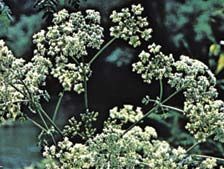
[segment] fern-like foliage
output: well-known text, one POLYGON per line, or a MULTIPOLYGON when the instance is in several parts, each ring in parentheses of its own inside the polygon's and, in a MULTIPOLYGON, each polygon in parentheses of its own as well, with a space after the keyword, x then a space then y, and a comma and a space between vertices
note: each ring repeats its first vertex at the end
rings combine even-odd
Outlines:
POLYGON ((205 41, 216 42, 216 38, 215 35, 217 35, 217 31, 223 32, 223 24, 224 19, 223 15, 224 11, 224 0, 187 0, 183 3, 178 0, 172 0, 168 2, 167 1, 166 5, 166 12, 167 14, 165 18, 165 25, 167 29, 168 27, 168 32, 172 35, 171 38, 177 48, 183 45, 191 50, 199 41, 202 45, 205 41))
POLYGON ((46 17, 50 16, 55 12, 57 11, 62 7, 68 6, 75 9, 78 9, 80 5, 80 0, 36 0, 35 5, 34 3, 34 7, 38 9, 38 11, 44 11, 44 17, 46 17))
POLYGON ((58 0, 36 0, 35 5, 34 3, 34 7, 38 9, 38 11, 44 11, 44 17, 47 16, 51 15, 57 10, 58 2, 59 4, 58 0))
POLYGON ((6 30, 10 24, 13 19, 11 15, 11 11, 9 7, 5 4, 3 0, 0 0, 0 22, 1 32, 6 30))
POLYGON ((78 9, 80 5, 80 0, 66 0, 69 2, 66 2, 76 9, 78 9))

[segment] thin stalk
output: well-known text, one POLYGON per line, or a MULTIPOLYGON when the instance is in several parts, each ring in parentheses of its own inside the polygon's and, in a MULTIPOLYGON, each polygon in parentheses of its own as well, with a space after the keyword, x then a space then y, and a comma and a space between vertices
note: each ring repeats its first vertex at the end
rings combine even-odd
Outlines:
POLYGON ((49 129, 49 128, 41 112, 39 111, 37 111, 41 119, 45 126, 48 131, 49 129))
MULTIPOLYGON (((49 128, 45 120, 42 115, 41 111, 38 110, 40 109, 38 109, 34 100, 32 94, 29 89, 27 85, 25 84, 23 80, 19 79, 21 83, 25 88, 25 90, 27 90, 29 96, 28 96, 31 101, 31 103, 33 103, 36 108, 36 110, 38 113, 40 117, 46 128, 44 131, 46 132, 46 131, 48 132, 49 131, 51 136, 54 143, 55 145, 56 143, 53 135, 49 129, 49 128)), ((24 96, 26 95, 15 86, 13 84, 9 84, 13 87, 24 96)), ((38 124, 37 122, 36 124, 38 124)))
POLYGON ((163 104, 157 102, 157 100, 152 99, 148 99, 149 101, 157 104, 161 107, 166 108, 172 110, 174 110, 178 112, 184 113, 184 110, 180 109, 176 107, 171 106, 163 104))
POLYGON ((71 56, 75 63, 78 64, 79 64, 78 60, 73 56, 71 56))
POLYGON ((116 40, 116 37, 113 38, 104 45, 94 56, 90 61, 89 64, 90 66, 98 56, 109 46, 116 40))
MULTIPOLYGON (((194 144, 186 150, 186 153, 190 152, 191 150, 195 148, 195 147, 201 143, 203 142, 197 142, 194 144)), ((206 139, 206 140, 213 135, 214 134, 211 134, 207 136, 206 139)))
POLYGON ((48 131, 41 125, 37 122, 30 118, 31 117, 26 116, 27 119, 29 120, 36 126, 47 133, 48 131))
POLYGON ((47 134, 49 130, 50 133, 49 133, 52 139, 52 140, 56 146, 56 142, 54 137, 47 124, 43 116, 42 117, 42 113, 38 110, 37 111, 40 117, 46 128, 46 130, 44 130, 47 134))
MULTIPOLYGON (((159 107, 158 103, 157 105, 148 111, 142 118, 131 125, 122 135, 123 136, 134 127, 143 120, 147 117, 159 107)), ((178 90, 173 93, 171 95, 161 102, 161 104, 165 103, 166 102, 172 98, 174 96, 182 90, 178 90)))
POLYGON ((24 82, 23 80, 20 80, 22 84, 23 86, 24 84, 24 86, 27 91, 30 98, 33 103, 35 103, 33 99, 34 99, 33 96, 28 87, 24 82))
POLYGON ((83 64, 83 68, 84 80, 84 97, 85 111, 88 112, 88 95, 87 80, 85 66, 85 64, 84 57, 82 57, 83 64))
POLYGON ((162 101, 163 93, 163 83, 162 79, 159 80, 160 86, 160 101, 162 101))
POLYGON ((122 135, 123 136, 134 127, 143 120, 147 117, 155 110, 159 107, 157 104, 156 106, 149 110, 142 118, 131 125, 122 135))
POLYGON ((201 143, 202 142, 198 142, 194 144, 186 150, 186 155, 188 153, 201 143))
POLYGON ((0 106, 2 106, 12 103, 18 103, 25 102, 29 102, 29 100, 18 100, 14 101, 10 101, 0 104, 0 106))
POLYGON ((52 119, 54 122, 56 119, 56 117, 58 113, 62 100, 62 99, 64 95, 64 91, 59 94, 59 98, 56 105, 52 119))
POLYGON ((13 88, 24 96, 25 96, 23 92, 14 85, 10 83, 8 84, 13 87, 13 88))
POLYGON ((53 120, 52 122, 52 120, 45 111, 41 108, 41 110, 40 110, 45 116, 51 124, 53 126, 54 126, 57 131, 63 136, 63 133, 62 132, 55 123, 53 120))
MULTIPOLYGON (((63 135, 61 131, 57 126, 47 114, 43 109, 41 106, 39 110, 39 108, 37 108, 37 112, 38 112, 41 118, 41 119, 48 130, 49 130, 49 128, 45 120, 42 115, 42 113, 46 116, 49 121, 56 129, 61 135, 63 135)), ((27 91, 32 103, 35 105, 36 105, 35 101, 34 101, 31 93, 29 89, 26 85, 22 80, 20 80, 21 82, 24 86, 27 91)))
POLYGON ((162 104, 160 106, 164 108, 165 108, 179 112, 184 113, 184 110, 171 106, 162 104))
POLYGON ((193 156, 201 158, 212 158, 217 160, 218 161, 224 162, 224 159, 222 158, 216 157, 205 155, 191 154, 191 156, 193 156))
POLYGON ((170 97, 168 97, 160 103, 162 103, 162 104, 166 102, 171 99, 171 98, 177 94, 181 91, 183 90, 181 89, 178 90, 174 92, 170 95, 168 96, 170 97))

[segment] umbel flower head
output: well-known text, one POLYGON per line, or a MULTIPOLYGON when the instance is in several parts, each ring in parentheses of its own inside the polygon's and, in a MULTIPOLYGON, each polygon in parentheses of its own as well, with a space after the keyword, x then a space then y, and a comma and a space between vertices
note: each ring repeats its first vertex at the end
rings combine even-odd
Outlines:
MULTIPOLYGON (((202 161, 193 160, 193 158, 183 147, 173 148, 168 142, 157 139, 157 133, 153 127, 147 126, 142 128, 138 126, 138 122, 144 117, 143 113, 140 108, 136 108, 130 105, 126 105, 120 109, 116 107, 110 110, 109 117, 106 121, 102 131, 95 135, 95 137, 90 136, 85 143, 73 143, 69 138, 65 137, 56 145, 46 146, 43 154, 45 158, 52 160, 52 162, 46 165, 46 169, 65 169, 76 168, 85 169, 89 168, 104 169, 117 169, 136 168, 143 169, 147 168, 166 169, 186 169, 190 168, 197 169, 211 169, 217 166, 216 160, 208 158, 202 161), (136 124, 132 129, 126 130, 128 123, 136 124)), ((139 56, 140 61, 133 64, 133 70, 142 76, 145 82, 150 83, 154 79, 160 80, 164 78, 168 78, 168 83, 177 90, 183 90, 185 98, 184 114, 188 117, 189 121, 186 127, 199 141, 203 140, 213 133, 216 140, 223 141, 223 114, 219 114, 223 112, 223 102, 216 99, 217 94, 215 90, 215 80, 214 76, 203 63, 182 55, 181 60, 175 61, 172 55, 165 55, 160 51, 161 46, 152 43, 147 52, 143 51, 139 56), (200 96, 195 95, 190 89, 194 87, 195 92, 200 96), (182 74, 181 78, 179 78, 179 74, 182 74), (202 87, 199 86, 204 83, 202 87), (199 121, 203 123, 196 123, 199 121)), ((111 34, 117 38, 121 38, 127 40, 134 46, 140 45, 139 27, 141 28, 148 25, 144 22, 143 27, 138 19, 142 20, 141 16, 143 9, 140 5, 132 6, 132 9, 122 9, 120 13, 114 11, 111 17, 114 23, 118 23, 118 26, 112 27, 111 34), (131 36, 135 36, 132 42, 131 36)), ((80 127, 84 121, 80 123, 73 117, 65 128, 65 133, 74 133, 74 135, 80 133, 80 127)), ((66 13, 61 18, 57 18, 59 23, 66 17, 66 13)), ((95 120, 94 112, 88 118, 95 120)))
POLYGON ((141 114, 140 109, 134 110, 132 105, 127 105, 119 111, 116 107, 110 110, 110 116, 107 122, 108 126, 104 128, 102 132, 93 137, 89 138, 85 143, 73 143, 68 137, 64 137, 62 141, 59 141, 57 145, 45 146, 43 156, 48 160, 52 160, 45 165, 46 169, 69 169, 73 168, 82 169, 89 169, 93 168, 100 169, 116 169, 137 168, 141 169, 150 168, 163 169, 167 168, 174 169, 187 169, 190 167, 194 169, 211 169, 217 165, 215 160, 210 158, 200 161, 193 161, 191 156, 187 154, 186 150, 181 147, 172 148, 169 143, 158 139, 156 130, 153 127, 147 126, 143 129, 137 125, 124 135, 125 129, 124 124, 120 121, 124 118, 120 116, 115 112, 124 112, 126 119, 129 119, 134 113, 141 114), (116 122, 121 122, 120 128, 117 128, 117 124, 111 122, 111 117, 116 122))
POLYGON ((216 83, 216 79, 214 75, 205 64, 197 60, 182 55, 179 60, 175 61, 172 55, 167 56, 160 51, 161 46, 153 44, 149 46, 149 52, 142 51, 139 55, 139 61, 133 64, 133 71, 141 75, 145 83, 150 83, 154 79, 159 80, 167 77, 169 85, 177 90, 182 91, 185 97, 184 108, 184 114, 189 120, 185 128, 191 132, 197 140, 201 141, 205 141, 209 136, 213 136, 215 140, 222 142, 224 141, 224 121, 223 102, 219 100, 215 100, 218 94, 215 88, 216 83))
POLYGON ((186 116, 188 117, 189 121, 186 126, 186 129, 190 131, 191 135, 192 133, 198 141, 205 141, 208 137, 213 136, 215 140, 224 143, 224 113, 223 111, 224 105, 223 101, 219 100, 210 100, 208 101, 193 103, 189 101, 185 101, 184 106, 184 111, 186 116))
POLYGON ((120 12, 113 11, 110 17, 115 25, 110 28, 111 36, 118 38, 124 39, 124 40, 128 41, 128 43, 134 47, 140 46, 141 44, 141 39, 143 39, 147 41, 151 38, 152 29, 148 28, 149 22, 148 24, 147 18, 141 16, 144 10, 141 4, 136 5, 132 5, 131 9, 127 8, 123 8, 120 12))
MULTIPOLYGON (((185 156, 185 150, 180 147, 176 149, 172 148, 167 142, 157 140, 157 134, 154 128, 148 126, 143 129, 137 126, 128 132, 122 138, 122 134, 126 131, 122 129, 115 127, 113 123, 107 122, 112 126, 107 126, 103 131, 92 138, 90 138, 83 144, 78 143, 74 144, 66 137, 60 142, 58 142, 57 146, 54 145, 45 147, 43 154, 45 158, 53 160, 52 162, 47 164, 45 168, 50 169, 52 168, 65 169, 75 168, 80 169, 101 168, 103 169, 110 168, 116 169, 131 168, 141 168, 143 169, 148 167, 162 169, 165 167, 187 169, 187 165, 182 166, 178 164, 185 156)), ((124 116, 127 117, 124 119, 132 119, 132 114, 141 114, 139 107, 137 110, 133 110, 133 106, 127 105, 119 111, 122 112, 126 112, 124 116)), ((110 111, 110 116, 113 120, 118 121, 125 118, 119 116, 116 112, 117 112, 116 107, 110 111)))
POLYGON ((14 120, 19 118, 23 116, 21 109, 21 104, 28 104, 31 109, 33 103, 30 102, 30 100, 34 100, 38 103, 42 95, 43 96, 46 96, 44 91, 40 89, 40 86, 45 85, 45 80, 51 66, 51 62, 47 59, 37 55, 33 57, 31 61, 27 63, 22 59, 18 59, 14 57, 12 53, 5 45, 4 41, 0 39, 0 123, 3 123, 9 120, 14 120))
POLYGON ((99 49, 103 41, 103 29, 100 25, 100 15, 98 11, 92 10, 86 10, 85 15, 80 12, 75 12, 69 14, 67 10, 63 9, 54 15, 53 22, 53 26, 49 26, 47 31, 42 30, 33 36, 33 41, 37 48, 34 52, 35 55, 40 55, 46 57, 50 57, 54 64, 51 73, 54 77, 58 78, 60 82, 66 91, 74 90, 78 93, 84 92, 83 86, 84 76, 86 76, 87 80, 90 73, 89 65, 84 62, 85 58, 88 54, 87 49, 90 48, 95 49, 99 49))
POLYGON ((181 90, 180 89, 184 90, 184 94, 186 99, 194 102, 199 102, 203 100, 208 100, 213 99, 217 97, 217 92, 215 88, 216 83, 216 79, 214 75, 205 64, 195 59, 192 59, 187 56, 180 56, 180 60, 176 61, 173 65, 175 69, 169 78, 169 82, 168 83, 172 86, 170 87, 175 87, 177 90, 181 90))
POLYGON ((143 50, 139 55, 139 61, 133 64, 133 71, 141 75, 141 76, 144 81, 145 82, 150 84, 153 79, 157 79, 156 80, 170 77, 173 69, 174 59, 172 55, 166 55, 160 51, 161 47, 160 45, 156 45, 154 42, 153 44, 148 46, 149 51, 147 52, 143 50))

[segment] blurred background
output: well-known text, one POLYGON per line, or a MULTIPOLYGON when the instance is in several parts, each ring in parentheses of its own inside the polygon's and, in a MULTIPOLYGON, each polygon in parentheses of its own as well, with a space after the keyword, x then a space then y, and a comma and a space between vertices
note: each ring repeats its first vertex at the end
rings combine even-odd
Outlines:
MULTIPOLYGON (((173 53, 177 60, 181 54, 198 59, 208 65, 216 75, 218 82, 217 87, 220 93, 220 98, 223 99, 224 79, 224 75, 223 71, 224 67, 224 40, 223 36, 224 30, 224 0, 138 0, 87 0, 80 2, 79 10, 84 10, 88 8, 95 9, 101 12, 102 18, 102 24, 105 29, 105 41, 110 41, 109 28, 111 23, 109 17, 112 10, 118 10, 124 7, 128 7, 132 4, 141 3, 145 9, 144 15, 148 17, 151 29, 153 28, 153 37, 151 41, 161 45, 164 53, 173 53)), ((96 60, 92 67, 93 73, 88 83, 89 101, 91 110, 100 112, 100 119, 106 119, 108 110, 116 106, 120 106, 124 104, 132 104, 136 106, 143 106, 141 102, 142 98, 146 95, 150 95, 151 98, 158 96, 159 90, 158 83, 153 83, 149 85, 143 83, 141 77, 131 72, 131 64, 137 60, 137 55, 142 49, 135 50, 122 41, 116 41, 96 60)), ((21 57, 27 60, 31 60, 34 47, 32 43, 32 35, 42 29, 44 29, 51 24, 51 16, 43 17, 45 12, 34 8, 35 0, 4 0, 0 0, 0 38, 5 40, 7 44, 17 58, 21 57)), ((29 122, 22 123, 18 122, 0 127, 0 165, 10 169, 19 168, 41 161, 41 148, 37 145, 38 139, 38 135, 40 131, 29 122)), ((186 119, 176 112, 171 112, 163 118, 155 114, 146 122, 156 128, 161 138, 168 140, 174 146, 181 145, 187 147, 193 143, 194 139, 184 130, 184 126, 186 119)), ((82 112, 83 104, 83 96, 73 93, 65 93, 58 117, 57 123, 63 126, 68 118, 82 112)), ((51 101, 47 103, 43 102, 44 107, 49 113, 53 112, 61 87, 57 80, 49 77, 47 83, 47 89, 51 96, 51 101)), ((207 154, 215 154, 220 157, 224 155, 224 150, 223 145, 210 141, 209 143, 202 145, 202 148, 208 149, 207 154)), ((66 8, 74 12, 76 9, 64 0, 60 4, 56 10, 66 8)), ((169 102, 171 104, 181 108, 183 100, 181 95, 169 102)), ((165 95, 169 95, 173 89, 165 87, 165 95)), ((97 51, 90 51, 89 58, 94 55, 97 51)), ((142 110, 148 110, 147 106, 142 110)))

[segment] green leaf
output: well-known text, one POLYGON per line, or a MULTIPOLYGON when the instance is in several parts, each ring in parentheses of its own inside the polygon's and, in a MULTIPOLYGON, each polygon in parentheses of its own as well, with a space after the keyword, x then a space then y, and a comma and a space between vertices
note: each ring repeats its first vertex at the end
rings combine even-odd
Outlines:
POLYGON ((219 56, 217 55, 219 54, 221 49, 220 45, 216 44, 212 44, 209 49, 209 55, 219 56))
POLYGON ((224 68, 224 53, 221 53, 219 57, 219 58, 217 66, 215 74, 216 73, 217 74, 221 72, 224 68))

